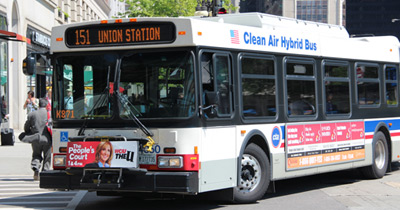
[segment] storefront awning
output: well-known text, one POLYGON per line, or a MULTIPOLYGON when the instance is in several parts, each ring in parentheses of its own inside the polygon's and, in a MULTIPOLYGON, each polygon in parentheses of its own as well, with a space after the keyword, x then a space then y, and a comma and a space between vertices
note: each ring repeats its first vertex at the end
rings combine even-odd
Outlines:
POLYGON ((30 39, 26 37, 16 33, 3 30, 0 30, 0 39, 4 39, 14 41, 18 41, 25 42, 29 44, 31 44, 31 40, 30 39))

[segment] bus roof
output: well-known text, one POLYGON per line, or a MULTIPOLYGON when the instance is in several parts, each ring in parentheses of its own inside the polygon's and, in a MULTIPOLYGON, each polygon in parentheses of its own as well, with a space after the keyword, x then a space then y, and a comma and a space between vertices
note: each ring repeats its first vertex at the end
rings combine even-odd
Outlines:
MULTIPOLYGON (((364 60, 372 60, 390 62, 399 62, 399 40, 393 36, 371 37, 363 37, 351 38, 344 27, 335 25, 300 20, 278 16, 256 13, 225 14, 217 17, 190 17, 168 18, 163 17, 147 18, 130 18, 117 20, 113 19, 106 23, 99 21, 86 22, 53 27, 51 53, 60 52, 85 51, 114 50, 146 48, 164 48, 192 46, 214 47, 224 49, 243 51, 287 54, 292 55, 305 55, 332 58, 340 58, 364 60), (107 24, 117 30, 119 24, 129 24, 130 21, 133 25, 138 23, 167 22, 173 23, 176 28, 173 41, 169 42, 142 43, 112 43, 107 45, 94 47, 88 46, 72 47, 66 45, 65 31, 71 27, 93 27, 107 24)), ((121 36, 126 36, 124 31, 121 36)))

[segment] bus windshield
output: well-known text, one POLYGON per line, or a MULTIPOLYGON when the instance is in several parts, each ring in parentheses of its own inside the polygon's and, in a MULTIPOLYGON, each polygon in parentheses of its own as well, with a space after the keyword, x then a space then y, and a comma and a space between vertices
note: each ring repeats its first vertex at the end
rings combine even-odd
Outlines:
MULTIPOLYGON (((189 117, 194 113, 195 109, 194 69, 193 58, 192 53, 185 51, 179 51, 175 52, 138 53, 124 56, 121 63, 120 86, 120 91, 124 97, 128 98, 129 106, 138 118, 184 117, 189 117)), ((120 104, 120 117, 124 119, 128 119, 128 110, 125 110, 120 104)))
POLYGON ((140 53, 125 52, 120 54, 112 53, 104 54, 94 54, 74 56, 69 55, 63 56, 59 55, 56 59, 55 78, 58 82, 55 82, 56 90, 53 106, 55 110, 55 119, 59 120, 84 119, 89 120, 93 119, 100 120, 115 117, 120 119, 129 120, 129 111, 133 112, 137 118, 190 117, 195 111, 195 95, 193 54, 189 51, 164 51, 162 52, 140 53), (113 97, 117 91, 125 98, 128 106, 124 106, 118 102, 115 107, 113 97), (114 78, 116 74, 118 78, 114 78))

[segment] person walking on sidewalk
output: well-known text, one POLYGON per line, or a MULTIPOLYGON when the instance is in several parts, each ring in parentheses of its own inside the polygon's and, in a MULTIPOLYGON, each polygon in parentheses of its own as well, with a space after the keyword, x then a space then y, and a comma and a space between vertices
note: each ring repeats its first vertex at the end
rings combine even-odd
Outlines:
POLYGON ((32 156, 31 167, 34 172, 34 180, 39 180, 39 172, 42 167, 42 171, 50 170, 51 158, 51 137, 46 125, 48 120, 48 117, 46 108, 47 104, 47 100, 42 97, 39 101, 39 110, 29 113, 27 121, 25 123, 24 129, 26 134, 29 134, 30 137, 33 138, 31 142, 32 150, 32 156))
POLYGON ((28 114, 36 110, 37 110, 38 102, 38 101, 34 96, 34 92, 30 90, 27 94, 27 98, 24 104, 23 109, 26 109, 27 110, 27 114, 28 114))

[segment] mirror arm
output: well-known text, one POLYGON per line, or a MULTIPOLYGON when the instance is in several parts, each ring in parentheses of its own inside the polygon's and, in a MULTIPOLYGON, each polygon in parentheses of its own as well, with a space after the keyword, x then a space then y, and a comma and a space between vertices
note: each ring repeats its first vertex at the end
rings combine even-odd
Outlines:
POLYGON ((217 104, 212 104, 205 107, 201 106, 199 106, 199 109, 200 115, 203 115, 203 112, 206 110, 211 109, 211 110, 210 114, 212 115, 214 114, 216 110, 215 109, 217 108, 217 104))
POLYGON ((201 111, 202 110, 206 110, 211 108, 215 108, 218 106, 215 104, 211 104, 211 105, 204 107, 200 106, 201 111))

